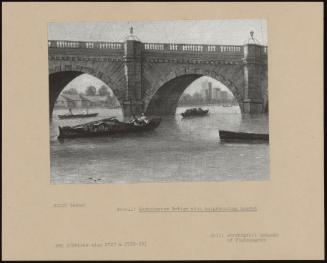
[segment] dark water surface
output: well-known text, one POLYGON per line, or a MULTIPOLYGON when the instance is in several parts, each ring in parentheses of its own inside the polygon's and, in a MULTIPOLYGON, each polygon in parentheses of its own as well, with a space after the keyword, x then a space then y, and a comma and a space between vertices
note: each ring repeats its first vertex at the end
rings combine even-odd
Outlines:
POLYGON ((210 116, 187 119, 182 119, 180 113, 186 109, 179 106, 176 116, 164 117, 159 127, 153 132, 138 134, 132 134, 122 137, 66 139, 62 142, 57 141, 58 126, 73 125, 107 117, 115 116, 122 121, 121 109, 93 109, 88 112, 99 112, 99 116, 95 118, 63 120, 59 120, 57 115, 68 112, 61 110, 55 110, 50 124, 51 130, 50 146, 51 156, 51 183, 59 184, 64 183, 118 183, 151 182, 203 181, 240 180, 269 180, 269 144, 254 144, 220 143, 218 129, 264 133, 268 133, 268 115, 240 116, 239 107, 232 107, 210 106, 211 107, 202 107, 210 110, 210 116))

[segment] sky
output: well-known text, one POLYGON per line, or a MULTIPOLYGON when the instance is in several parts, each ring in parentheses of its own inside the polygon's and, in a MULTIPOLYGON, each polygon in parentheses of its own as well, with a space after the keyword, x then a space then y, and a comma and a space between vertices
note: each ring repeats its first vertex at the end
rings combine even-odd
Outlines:
MULTIPOLYGON (((254 30, 254 36, 262 45, 267 45, 267 25, 266 20, 258 19, 250 19, 246 20, 189 20, 167 21, 135 21, 113 22, 81 22, 59 23, 48 23, 48 40, 94 41, 123 42, 125 38, 129 35, 129 28, 133 26, 135 35, 143 42, 158 43, 171 43, 233 45, 242 45, 247 42, 250 37, 250 31, 254 30)), ((88 85, 92 85, 97 88, 105 84, 98 79, 86 74, 78 77, 68 84, 65 89, 75 88, 82 93, 88 85)), ((207 79, 213 82, 213 86, 218 86, 223 89, 228 89, 219 82, 208 77, 203 77, 193 82, 187 89, 186 93, 193 94, 201 85, 202 80, 207 79)))
POLYGON ((167 21, 137 21, 115 22, 81 22, 59 23, 49 23, 48 28, 48 40, 97 41, 103 41, 122 42, 128 36, 130 26, 133 26, 135 35, 143 42, 164 43, 216 44, 229 45, 242 45, 249 39, 251 30, 254 30, 254 36, 262 45, 267 45, 267 25, 266 20, 258 19, 250 19, 246 20, 189 20, 167 21))

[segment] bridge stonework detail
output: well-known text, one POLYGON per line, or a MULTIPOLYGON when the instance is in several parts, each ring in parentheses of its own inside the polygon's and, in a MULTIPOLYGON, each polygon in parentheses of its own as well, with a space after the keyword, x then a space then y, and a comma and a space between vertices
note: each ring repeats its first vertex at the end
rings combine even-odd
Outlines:
POLYGON ((124 115, 128 116, 145 112, 150 115, 161 115, 174 114, 180 97, 183 92, 193 81, 202 76, 209 76, 221 82, 228 87, 238 101, 242 113, 262 113, 266 112, 268 101, 267 60, 267 47, 256 44, 246 44, 242 46, 174 44, 143 43, 133 38, 122 43, 59 41, 49 41, 49 87, 50 113, 52 113, 55 101, 64 87, 72 80, 82 74, 87 73, 98 78, 110 87, 122 106, 124 115))

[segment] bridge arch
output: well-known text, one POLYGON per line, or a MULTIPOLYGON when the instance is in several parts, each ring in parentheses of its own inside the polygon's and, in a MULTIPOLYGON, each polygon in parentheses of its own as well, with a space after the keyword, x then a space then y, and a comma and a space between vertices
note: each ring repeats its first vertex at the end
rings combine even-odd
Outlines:
POLYGON ((87 74, 97 78, 107 85, 111 89, 113 93, 116 97, 121 105, 124 97, 124 92, 123 94, 124 89, 121 88, 121 84, 115 82, 107 75, 109 74, 105 74, 100 70, 95 71, 91 68, 82 67, 82 68, 75 65, 70 65, 69 67, 61 68, 53 68, 49 69, 49 114, 51 118, 53 110, 56 101, 59 95, 66 85, 70 83, 74 79, 80 75, 87 74))
POLYGON ((199 78, 205 76, 210 77, 220 82, 228 88, 236 99, 243 113, 243 91, 241 88, 243 84, 243 72, 236 70, 230 70, 224 73, 226 74, 212 70, 194 69, 187 69, 183 68, 169 73, 160 79, 157 83, 153 83, 152 89, 147 90, 145 97, 145 112, 149 115, 171 115, 175 114, 178 102, 185 89, 194 81, 199 78))

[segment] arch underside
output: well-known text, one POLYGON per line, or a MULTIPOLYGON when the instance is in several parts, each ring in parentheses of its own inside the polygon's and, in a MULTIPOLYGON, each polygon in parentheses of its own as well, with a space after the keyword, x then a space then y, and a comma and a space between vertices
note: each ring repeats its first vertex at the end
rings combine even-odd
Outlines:
MULTIPOLYGON (((156 116, 165 115, 174 115, 180 98, 186 88, 194 81, 199 78, 205 76, 201 74, 187 74, 175 78, 169 81, 162 85, 152 97, 146 109, 146 114, 151 115, 158 115, 156 116)), ((231 91, 236 98, 240 105, 240 96, 235 96, 235 91, 231 90, 231 91)))
MULTIPOLYGON (((203 76, 208 76, 220 82, 230 90, 238 102, 242 113, 244 109, 243 104, 245 80, 244 77, 244 69, 242 64, 233 64, 220 66, 212 65, 183 65, 148 63, 144 63, 142 71, 142 91, 143 111, 150 115, 174 115, 180 98, 186 88, 195 80, 203 76)), ((50 117, 57 98, 66 85, 75 78, 82 74, 89 74, 103 81, 113 92, 122 106, 125 115, 124 101, 126 94, 127 81, 125 77, 124 65, 121 63, 103 63, 89 64, 71 63, 68 61, 52 61, 49 65, 49 103, 50 117)), ((267 84, 266 76, 262 76, 262 81, 265 92, 267 84)), ((268 97, 267 92, 265 96, 267 103, 268 97)), ((131 82, 136 81, 131 78, 131 82)))
POLYGON ((72 81, 72 80, 81 75, 85 73, 82 72, 74 71, 65 71, 63 72, 59 72, 50 74, 49 77, 49 111, 50 117, 51 117, 54 106, 57 99, 62 90, 64 89, 66 85, 72 81))
POLYGON ((126 81, 124 75, 124 67, 122 62, 114 62, 110 63, 104 62, 98 62, 94 63, 86 62, 74 62, 67 60, 49 60, 49 112, 51 117, 54 105, 60 93, 70 81, 79 76, 83 74, 88 74, 99 79, 108 86, 121 104, 125 96, 125 91, 126 81))
POLYGON ((175 114, 178 102, 180 97, 184 91, 192 82, 201 77, 205 76, 210 77, 218 81, 228 88, 236 99, 242 112, 243 110, 244 86, 245 85, 244 68, 242 63, 219 65, 220 66, 209 64, 202 65, 192 64, 169 64, 169 65, 162 63, 145 63, 143 70, 143 88, 144 96, 143 100, 145 104, 144 107, 146 113, 156 115, 171 115, 175 114))
POLYGON ((146 113, 149 115, 168 115, 175 114, 178 102, 182 94, 187 87, 194 81, 202 75, 191 74, 187 75, 181 76, 169 81, 162 86, 154 95, 151 100, 147 108, 146 113))
POLYGON ((118 88, 114 89, 110 86, 109 86, 108 82, 101 78, 95 74, 90 74, 89 72, 75 71, 61 71, 49 74, 49 116, 51 117, 55 103, 62 90, 74 79, 79 76, 84 74, 88 74, 98 78, 99 79, 107 85, 112 91, 118 100, 121 105, 122 103, 122 99, 124 95, 124 90, 118 88))

